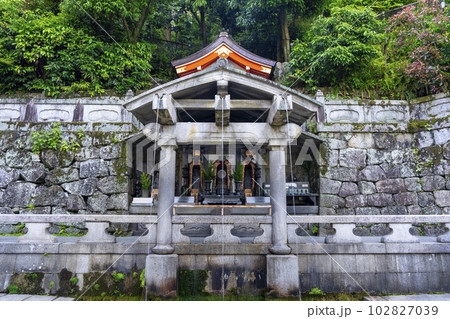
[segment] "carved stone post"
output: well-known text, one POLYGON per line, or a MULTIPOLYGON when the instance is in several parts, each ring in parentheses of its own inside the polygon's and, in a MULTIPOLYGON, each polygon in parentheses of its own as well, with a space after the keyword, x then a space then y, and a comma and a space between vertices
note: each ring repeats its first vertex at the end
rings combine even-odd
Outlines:
POLYGON ((269 154, 270 176, 270 190, 272 209, 272 222, 273 246, 269 249, 273 254, 282 255, 290 253, 291 248, 287 246, 287 222, 286 199, 286 193, 285 186, 286 188, 285 155, 285 147, 276 145, 278 146, 272 146, 269 154))
POLYGON ((175 192, 175 173, 176 143, 171 144, 166 144, 161 146, 160 157, 159 180, 158 210, 157 211, 158 220, 157 225, 157 245, 151 250, 155 253, 164 255, 173 253, 174 249, 171 245, 172 233, 172 210, 175 192))

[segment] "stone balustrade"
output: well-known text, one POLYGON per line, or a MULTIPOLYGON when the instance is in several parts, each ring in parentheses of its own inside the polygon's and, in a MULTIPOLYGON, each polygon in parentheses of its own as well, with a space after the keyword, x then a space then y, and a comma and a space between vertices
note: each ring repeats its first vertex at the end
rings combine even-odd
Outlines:
MULTIPOLYGON (((322 242, 329 244, 364 243, 363 237, 354 235, 353 230, 357 224, 364 224, 387 223, 392 231, 386 235, 372 240, 377 240, 382 243, 414 243, 419 242, 420 236, 411 235, 409 230, 413 224, 430 223, 445 223, 447 232, 435 238, 437 243, 450 243, 450 215, 348 215, 346 216, 287 216, 287 235, 289 245, 316 242, 322 242), (299 236, 300 224, 331 224, 335 231, 334 235, 329 235, 324 238, 317 236, 299 236)), ((272 244, 272 216, 221 216, 199 215, 197 216, 173 216, 172 240, 173 244, 217 244, 221 243, 232 244, 272 244)), ((157 216, 129 215, 20 215, 7 214, 0 216, 0 223, 25 223, 28 230, 27 234, 18 237, 18 242, 25 243, 51 243, 56 241, 56 237, 49 234, 48 229, 52 223, 85 223, 88 233, 77 241, 83 243, 113 243, 117 240, 106 232, 111 223, 134 223, 145 224, 148 231, 137 240, 141 243, 155 243, 157 216)))

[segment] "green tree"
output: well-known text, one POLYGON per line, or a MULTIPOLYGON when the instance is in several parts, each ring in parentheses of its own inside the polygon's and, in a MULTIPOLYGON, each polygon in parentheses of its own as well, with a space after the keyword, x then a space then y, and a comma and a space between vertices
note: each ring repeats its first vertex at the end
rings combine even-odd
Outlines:
POLYGON ((293 48, 291 65, 296 76, 300 77, 301 81, 309 85, 326 86, 338 86, 348 76, 363 68, 375 58, 381 56, 380 48, 376 45, 379 41, 381 24, 372 10, 359 7, 348 6, 341 8, 332 8, 330 17, 318 16, 313 22, 306 41, 297 41, 293 48))

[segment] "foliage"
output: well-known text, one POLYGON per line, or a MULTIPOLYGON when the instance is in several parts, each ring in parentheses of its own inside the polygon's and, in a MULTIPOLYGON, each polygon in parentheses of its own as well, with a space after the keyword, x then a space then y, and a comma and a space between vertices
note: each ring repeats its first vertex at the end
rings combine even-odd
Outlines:
POLYGON ((141 288, 145 287, 145 268, 144 268, 141 273, 140 276, 140 286, 141 288))
POLYGON ((296 70, 294 74, 306 84, 312 86, 337 86, 347 77, 373 59, 381 55, 375 45, 379 39, 380 22, 375 18, 375 14, 370 9, 346 6, 342 8, 332 8, 330 17, 320 16, 315 19, 311 26, 307 41, 296 41, 292 51, 291 67, 296 70))
POLYGON ((147 173, 143 173, 140 175, 141 185, 142 183, 142 188, 147 190, 148 189, 151 187, 152 180, 150 175, 146 174, 147 173))
POLYGON ((112 275, 114 282, 119 283, 117 282, 121 282, 120 281, 125 279, 125 275, 124 274, 119 272, 113 271, 112 275))
POLYGON ((14 285, 9 285, 7 288, 8 292, 11 294, 17 294, 19 289, 18 290, 18 286, 14 285))
POLYGON ((72 277, 69 281, 72 286, 78 285, 77 284, 79 280, 77 277, 72 277))
POLYGON ((214 166, 213 162, 209 161, 205 169, 204 167, 202 171, 202 176, 204 180, 209 181, 211 181, 214 177, 214 166))
POLYGON ((312 295, 324 295, 324 294, 319 288, 315 287, 314 287, 310 290, 309 294, 312 295))
MULTIPOLYGON (((0 2, 0 14, 2 22, 0 29, 0 52, 4 63, 0 63, 0 75, 3 79, 0 83, 0 93, 21 90, 42 92, 49 96, 55 97, 63 93, 80 92, 91 95, 100 94, 107 89, 115 89, 118 94, 123 94, 131 88, 136 90, 149 85, 150 77, 148 73, 151 69, 151 52, 154 48, 151 44, 143 42, 133 43, 106 43, 88 34, 82 29, 76 28, 68 22, 71 20, 61 13, 56 14, 38 9, 33 11, 29 10, 18 11, 10 3, 0 2)), ((13 0, 18 7, 22 6, 27 2, 20 0, 13 0)))
POLYGON ((415 86, 417 92, 424 91, 425 94, 442 92, 446 90, 448 77, 448 56, 445 60, 444 50, 448 44, 449 19, 440 8, 440 1, 436 0, 422 0, 415 6, 408 7, 403 10, 389 19, 389 24, 386 30, 392 43, 392 52, 398 57, 405 58, 400 67, 406 76, 411 79, 415 86))
POLYGON ((236 181, 242 181, 242 179, 244 167, 242 164, 242 163, 237 162, 236 166, 232 173, 232 178, 236 181))
POLYGON ((63 139, 61 129, 61 123, 53 122, 50 130, 43 129, 38 132, 32 132, 31 136, 32 145, 32 149, 35 154, 39 154, 42 150, 47 149, 51 149, 64 152, 72 151, 76 151, 80 148, 80 144, 74 140, 67 141, 63 139))

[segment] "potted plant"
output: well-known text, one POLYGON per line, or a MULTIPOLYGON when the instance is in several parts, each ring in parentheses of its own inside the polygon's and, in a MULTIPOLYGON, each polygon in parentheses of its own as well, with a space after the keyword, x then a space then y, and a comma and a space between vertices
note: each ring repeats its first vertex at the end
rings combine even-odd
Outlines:
POLYGON ((205 184, 205 189, 207 194, 210 194, 211 192, 211 184, 214 177, 214 166, 213 162, 209 161, 205 169, 204 167, 202 170, 202 177, 205 184))
POLYGON ((140 176, 142 191, 142 197, 149 197, 149 190, 151 186, 152 180, 151 181, 151 176, 145 173, 142 173, 140 176))
POLYGON ((240 193, 242 181, 243 173, 244 166, 240 163, 237 163, 232 173, 232 178, 234 179, 235 183, 235 190, 237 195, 241 194, 240 193))

